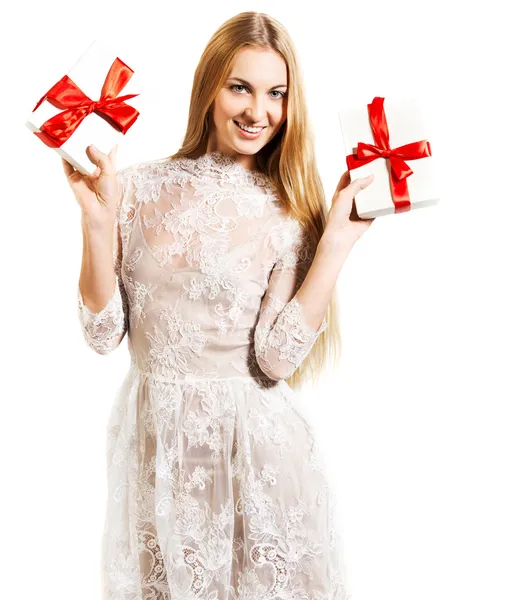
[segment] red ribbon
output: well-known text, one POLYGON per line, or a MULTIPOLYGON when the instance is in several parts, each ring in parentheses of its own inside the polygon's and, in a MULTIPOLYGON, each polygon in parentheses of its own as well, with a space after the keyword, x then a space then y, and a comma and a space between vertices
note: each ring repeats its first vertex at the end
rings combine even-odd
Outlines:
POLYGON ((94 111, 103 118, 112 126, 124 135, 137 119, 140 113, 134 108, 123 102, 140 94, 130 94, 117 97, 133 75, 133 70, 117 57, 109 70, 102 87, 100 99, 96 101, 92 100, 66 75, 53 86, 38 102, 32 112, 36 110, 45 99, 57 108, 64 110, 46 121, 40 128, 40 132, 34 132, 46 145, 52 148, 58 148, 68 140, 86 116, 94 111))
POLYGON ((375 97, 368 107, 369 118, 375 145, 359 141, 356 151, 346 157, 347 167, 351 170, 369 163, 378 158, 384 158, 390 161, 390 178, 392 199, 395 206, 395 213, 399 213, 409 211, 411 206, 406 178, 414 173, 405 161, 419 159, 431 156, 430 143, 425 140, 414 142, 392 149, 390 147, 388 126, 383 105, 385 98, 375 97))

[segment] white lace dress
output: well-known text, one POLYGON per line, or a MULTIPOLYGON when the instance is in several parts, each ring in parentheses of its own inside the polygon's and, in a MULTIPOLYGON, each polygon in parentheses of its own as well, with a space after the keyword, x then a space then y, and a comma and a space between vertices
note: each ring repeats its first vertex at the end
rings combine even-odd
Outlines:
POLYGON ((132 363, 116 395, 108 425, 108 503, 102 546, 102 591, 104 600, 344 600, 348 598, 341 534, 335 525, 334 498, 327 484, 310 426, 296 405, 294 392, 284 380, 299 366, 326 325, 326 319, 316 331, 306 324, 295 296, 314 255, 297 221, 285 216, 272 183, 264 175, 247 170, 229 156, 217 150, 195 159, 169 159, 136 164, 117 172, 122 200, 117 215, 118 241, 115 245, 116 291, 105 307, 95 315, 86 307, 78 289, 78 314, 86 341, 95 352, 106 355, 118 346, 126 333, 132 363))

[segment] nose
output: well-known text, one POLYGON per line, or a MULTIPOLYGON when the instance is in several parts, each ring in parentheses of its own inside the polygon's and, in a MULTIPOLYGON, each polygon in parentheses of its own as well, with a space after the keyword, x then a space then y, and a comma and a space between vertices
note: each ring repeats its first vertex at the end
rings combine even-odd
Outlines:
POLYGON ((245 111, 250 117, 253 122, 258 123, 264 120, 266 110, 265 105, 264 99, 259 96, 254 95, 245 111))

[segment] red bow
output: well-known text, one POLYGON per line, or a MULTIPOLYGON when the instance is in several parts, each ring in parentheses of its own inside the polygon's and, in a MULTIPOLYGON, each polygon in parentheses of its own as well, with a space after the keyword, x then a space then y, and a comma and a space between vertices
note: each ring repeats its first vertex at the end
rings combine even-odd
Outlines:
POLYGON ((347 167, 351 170, 364 165, 380 157, 387 159, 390 163, 390 177, 392 198, 395 206, 395 213, 410 211, 410 198, 406 178, 414 173, 405 161, 419 159, 431 156, 430 142, 424 140, 411 143, 392 149, 390 148, 388 127, 383 104, 385 98, 375 97, 368 107, 369 117, 375 145, 362 142, 358 143, 356 151, 346 157, 347 167))
POLYGON ((97 113, 124 135, 133 124, 140 114, 136 109, 123 102, 140 94, 133 94, 117 97, 133 75, 133 70, 117 57, 113 63, 104 81, 99 101, 93 101, 66 75, 53 86, 38 102, 32 112, 36 110, 45 99, 59 109, 66 109, 47 120, 40 128, 41 132, 34 132, 46 145, 52 148, 58 148, 67 141, 86 116, 92 112, 97 113))

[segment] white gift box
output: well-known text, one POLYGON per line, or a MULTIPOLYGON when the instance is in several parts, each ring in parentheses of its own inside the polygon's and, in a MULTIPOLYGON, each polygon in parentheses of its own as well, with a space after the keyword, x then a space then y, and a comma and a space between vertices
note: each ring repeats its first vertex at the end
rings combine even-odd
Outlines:
MULTIPOLYGON (((107 120, 95 112, 90 112, 83 119, 67 140, 58 147, 52 147, 56 152, 83 174, 92 174, 96 167, 89 159, 86 153, 86 148, 93 143, 101 152, 109 153, 115 145, 120 143, 130 128, 136 121, 130 124, 124 134, 107 120)), ((66 74, 83 93, 94 102, 99 101, 105 80, 116 58, 124 62, 107 43, 96 39, 70 70, 66 74)), ((49 119, 69 109, 55 107, 46 97, 41 103, 31 114, 25 125, 34 133, 40 133, 42 125, 49 119)), ((130 120, 138 118, 137 102, 139 93, 136 74, 133 75, 115 97, 119 98, 133 93, 138 96, 124 100, 125 105, 133 107, 134 111, 128 110, 123 112, 130 114, 130 120)), ((130 73, 132 69, 125 63, 130 73)))
MULTIPOLYGON (((389 140, 388 149, 392 150, 411 143, 425 141, 429 142, 430 156, 414 159, 404 158, 406 165, 414 172, 405 178, 409 203, 401 208, 394 203, 392 193, 391 158, 381 156, 363 165, 349 170, 352 181, 373 174, 374 178, 370 185, 356 194, 355 201, 358 216, 363 219, 368 219, 434 205, 439 202, 438 184, 436 178, 434 152, 431 143, 425 109, 420 101, 414 98, 384 98, 383 107, 388 128, 389 140)), ((379 98, 369 100, 367 104, 349 105, 339 108, 338 113, 346 156, 355 153, 360 142, 376 146, 383 147, 381 140, 375 140, 370 121, 369 107, 379 98)))

